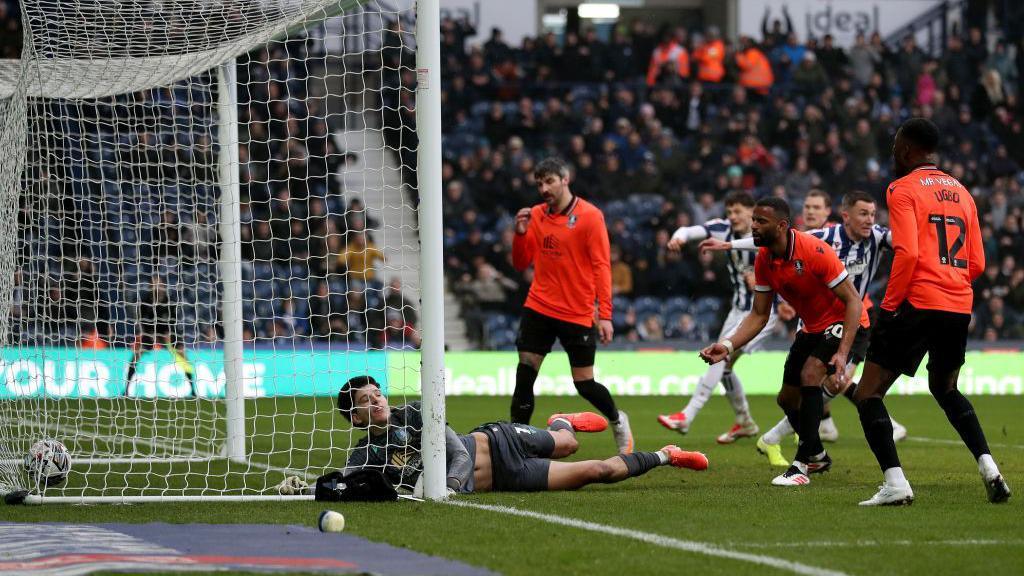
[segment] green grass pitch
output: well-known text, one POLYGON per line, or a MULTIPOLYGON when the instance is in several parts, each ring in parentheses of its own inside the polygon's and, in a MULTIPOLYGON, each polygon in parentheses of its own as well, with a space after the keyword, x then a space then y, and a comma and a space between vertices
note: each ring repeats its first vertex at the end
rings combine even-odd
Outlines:
MULTIPOLYGON (((1005 505, 989 505, 974 462, 930 397, 896 397, 887 401, 892 415, 907 426, 912 437, 898 446, 917 499, 913 507, 863 510, 856 503, 872 494, 882 478, 862 435, 855 410, 842 398, 833 404, 841 435, 838 443, 827 446, 836 463, 831 473, 814 477, 810 486, 789 490, 769 485, 778 469, 770 468, 749 439, 730 446, 717 446, 713 438, 731 422, 731 413, 724 398, 714 397, 686 437, 664 430, 655 421, 656 413, 679 410, 681 398, 619 398, 620 406, 629 413, 639 449, 657 449, 669 443, 708 453, 712 467, 703 473, 661 467, 641 478, 614 485, 592 486, 573 493, 460 495, 459 501, 501 505, 787 560, 847 574, 905 574, 1024 573, 1024 519, 1017 494, 1005 505)), ((237 503, 0 507, 0 516, 6 521, 260 523, 313 524, 319 511, 330 507, 346 514, 347 531, 376 540, 486 567, 505 574, 745 574, 792 573, 755 564, 663 547, 622 536, 602 534, 494 512, 432 503, 338 504, 298 503, 237 503)), ((1013 490, 1024 490, 1024 397, 972 397, 995 455, 1013 490)), ((507 414, 508 398, 449 398, 447 419, 460 432, 507 414)), ((614 451, 611 434, 581 435, 580 459, 608 457, 614 451)), ((539 397, 535 425, 553 411, 586 409, 586 403, 577 397, 539 397)), ((780 414, 771 397, 753 397, 752 410, 762 428, 770 427, 780 414)), ((326 411, 332 399, 294 401, 296 412, 326 411)), ((284 439, 261 427, 253 441, 287 447, 284 439)), ((289 454, 292 463, 331 457, 331 450, 318 455, 289 454)), ((304 420, 278 415, 276 426, 305 426, 304 420)), ((334 421, 327 412, 319 416, 315 427, 325 430, 334 421)), ((297 447, 310 438, 292 439, 297 447)))

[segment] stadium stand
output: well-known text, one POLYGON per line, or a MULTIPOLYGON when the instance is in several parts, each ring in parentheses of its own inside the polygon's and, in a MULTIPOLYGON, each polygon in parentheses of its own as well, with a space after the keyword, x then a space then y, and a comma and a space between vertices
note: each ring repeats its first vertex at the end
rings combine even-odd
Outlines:
MULTIPOLYGON (((477 32, 466 21, 442 20, 445 257, 448 285, 461 301, 470 336, 484 349, 514 348, 518 308, 531 279, 514 271, 510 263, 512 214, 537 200, 531 172, 536 160, 557 153, 574 165, 573 190, 603 208, 612 240, 616 339, 627 342, 708 338, 728 310, 729 285, 723 261, 694 253, 674 254, 663 248, 673 229, 721 216, 721 199, 733 189, 783 197, 797 209, 811 187, 825 188, 836 200, 851 190, 865 190, 882 201, 889 178, 889 150, 896 125, 914 114, 932 118, 944 133, 943 165, 973 191, 981 208, 988 269, 978 281, 972 337, 989 341, 1024 338, 1024 170, 1024 135, 1019 98, 1024 82, 1024 43, 979 39, 980 29, 952 35, 943 50, 927 54, 908 36, 892 47, 877 35, 861 38, 850 50, 834 46, 828 36, 802 44, 784 30, 766 28, 761 39, 724 40, 725 61, 706 57, 715 31, 659 30, 642 21, 614 29, 605 41, 592 31, 528 38, 518 47, 506 45, 497 29, 483 45, 470 45, 477 32)), ((346 160, 334 146, 316 99, 290 99, 287 94, 305 94, 307 71, 288 58, 310 47, 271 45, 239 61, 240 116, 253 125, 242 140, 244 294, 248 340, 339 342, 381 347, 402 334, 415 341, 415 311, 397 280, 386 287, 374 273, 373 220, 360 204, 335 191, 330 178, 346 160), (294 147, 306 149, 317 162, 287 161, 294 147)), ((216 342, 216 214, 191 207, 185 198, 215 206, 212 174, 196 174, 195 166, 216 170, 210 126, 160 128, 159 107, 188 105, 211 95, 170 90, 143 105, 157 127, 138 142, 123 141, 97 123, 73 123, 71 136, 102 144, 82 149, 98 154, 115 146, 136 146, 138 184, 58 196, 68 221, 22 221, 28 266, 18 275, 42 273, 50 279, 47 290, 15 295, 15 318, 24 341, 69 344, 90 339, 122 346, 131 339, 133 290, 152 273, 155 261, 168 270, 167 285, 194 304, 182 312, 188 343, 216 342), (37 306, 49 306, 50 326, 32 321, 37 306), (62 301, 92 304, 61 311, 62 301), (169 171, 169 167, 191 165, 188 175, 169 171)), ((384 117, 385 139, 413 138, 411 76, 390 81, 385 108, 403 116, 384 117)), ((17 2, 0 0, 0 56, 18 58, 21 38, 17 2)), ((385 39, 382 60, 405 57, 385 39)), ((884 292, 884 280, 871 289, 876 296, 884 292)), ((414 158, 401 158, 400 165, 414 168, 414 158)))

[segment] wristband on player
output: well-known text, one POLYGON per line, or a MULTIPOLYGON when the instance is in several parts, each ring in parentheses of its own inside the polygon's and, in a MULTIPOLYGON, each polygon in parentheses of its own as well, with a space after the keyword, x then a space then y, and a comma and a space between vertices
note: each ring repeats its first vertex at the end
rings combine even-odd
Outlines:
POLYGON ((734 346, 730 339, 724 339, 719 343, 721 344, 725 347, 730 355, 734 353, 734 346))

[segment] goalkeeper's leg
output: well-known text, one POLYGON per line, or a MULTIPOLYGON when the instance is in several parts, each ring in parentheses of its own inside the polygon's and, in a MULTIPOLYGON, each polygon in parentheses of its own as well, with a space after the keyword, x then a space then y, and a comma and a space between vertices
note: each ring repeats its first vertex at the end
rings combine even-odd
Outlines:
POLYGON ((548 490, 571 490, 595 483, 616 483, 634 477, 640 476, 656 467, 670 465, 675 467, 697 470, 705 470, 709 464, 705 455, 699 452, 685 452, 672 444, 654 452, 635 452, 628 454, 621 454, 605 460, 595 460, 576 462, 567 462, 551 461, 548 473, 548 490))

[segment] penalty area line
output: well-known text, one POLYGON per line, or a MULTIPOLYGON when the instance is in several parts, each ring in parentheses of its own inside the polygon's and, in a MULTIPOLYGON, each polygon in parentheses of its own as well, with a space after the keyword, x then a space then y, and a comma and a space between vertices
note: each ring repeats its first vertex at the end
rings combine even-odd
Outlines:
POLYGON ((572 518, 497 505, 491 505, 449 500, 445 503, 455 506, 481 510, 528 518, 558 525, 635 540, 657 546, 709 556, 741 561, 774 568, 792 573, 810 576, 845 576, 846 573, 770 556, 727 549, 711 543, 684 540, 642 531, 629 529, 572 518))

